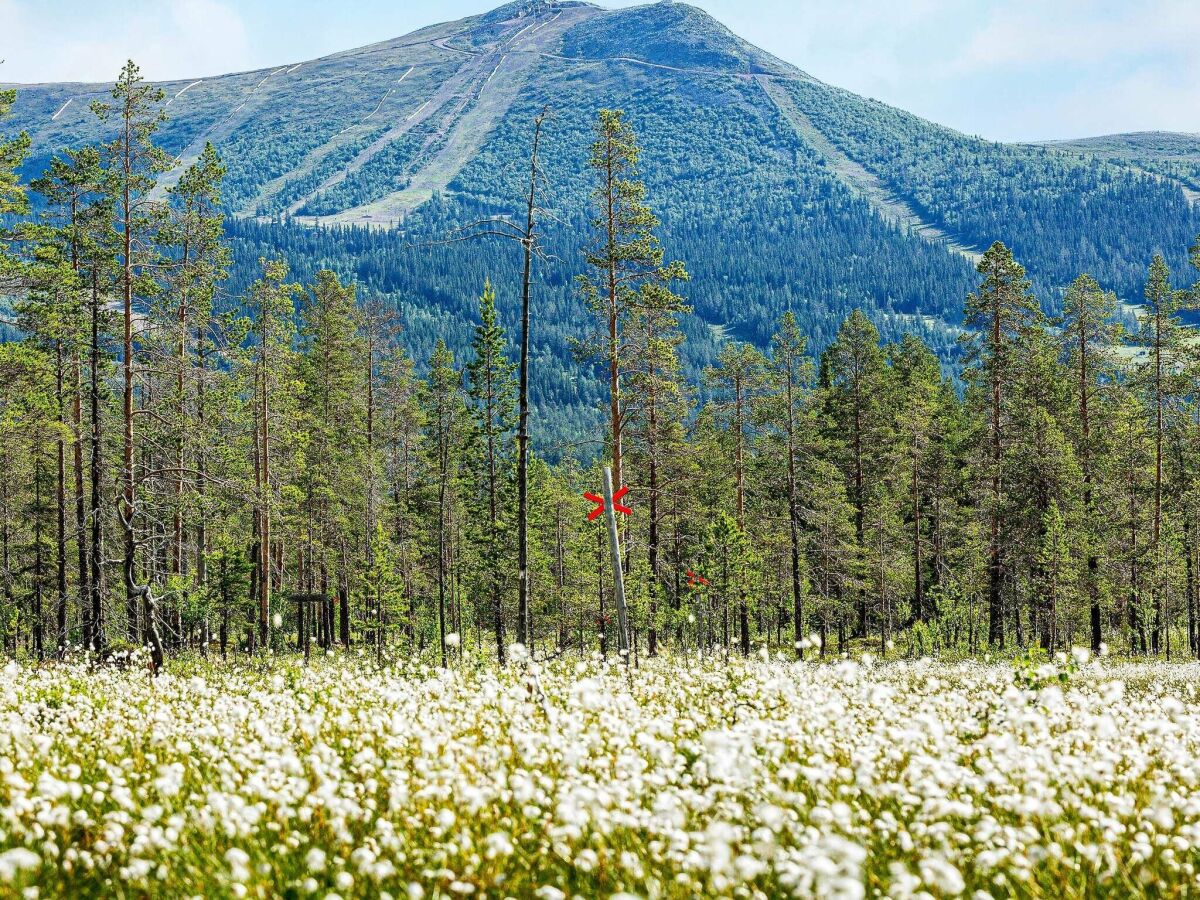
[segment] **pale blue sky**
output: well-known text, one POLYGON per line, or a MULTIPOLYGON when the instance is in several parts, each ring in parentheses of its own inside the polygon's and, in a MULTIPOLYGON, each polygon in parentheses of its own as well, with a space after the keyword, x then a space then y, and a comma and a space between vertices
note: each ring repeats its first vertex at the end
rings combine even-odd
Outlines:
MULTIPOLYGON (((961 130, 996 139, 1058 138, 1151 129, 1200 132, 1200 0, 692 0, 742 36, 828 82, 883 100, 961 130)), ((0 0, 0 81, 110 80, 128 55, 136 59, 150 78, 163 79, 208 75, 298 61, 408 33, 424 25, 485 11, 501 0, 160 0, 149 20, 142 11, 151 4, 128 0, 0 0)), ((607 0, 606 7, 636 5, 630 0, 607 0)))

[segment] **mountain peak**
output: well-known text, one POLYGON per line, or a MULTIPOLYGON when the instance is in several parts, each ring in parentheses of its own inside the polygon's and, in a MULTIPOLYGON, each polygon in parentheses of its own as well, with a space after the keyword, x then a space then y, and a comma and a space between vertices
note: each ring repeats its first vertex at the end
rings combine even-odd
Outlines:
POLYGON ((477 22, 482 26, 548 14, 552 15, 567 9, 582 7, 594 7, 594 5, 580 0, 513 0, 477 17, 477 22))
POLYGON ((653 4, 604 12, 577 25, 563 36, 563 52, 565 56, 593 59, 629 58, 672 69, 761 74, 777 73, 801 74, 793 67, 740 38, 704 10, 676 0, 661 0, 653 4))

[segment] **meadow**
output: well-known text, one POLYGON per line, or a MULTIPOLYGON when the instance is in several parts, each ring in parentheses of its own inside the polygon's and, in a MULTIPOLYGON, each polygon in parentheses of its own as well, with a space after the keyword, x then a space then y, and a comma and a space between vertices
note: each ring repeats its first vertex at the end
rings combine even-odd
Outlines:
POLYGON ((1039 664, 850 660, 676 656, 644 661, 636 668, 591 656, 532 663, 517 649, 516 660, 505 669, 463 658, 446 670, 409 664, 379 668, 368 655, 340 654, 312 659, 176 660, 163 675, 73 662, 32 667, 10 662, 0 673, 0 897, 536 897, 977 897, 1188 896, 1200 889, 1200 714, 1200 665, 1093 661, 1082 651, 1039 664))

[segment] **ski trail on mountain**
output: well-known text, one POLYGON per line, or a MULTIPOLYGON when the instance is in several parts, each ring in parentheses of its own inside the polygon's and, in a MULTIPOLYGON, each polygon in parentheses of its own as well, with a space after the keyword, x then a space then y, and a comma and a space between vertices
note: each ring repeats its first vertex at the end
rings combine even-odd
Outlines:
POLYGON ((359 132, 366 130, 362 127, 375 118, 396 89, 412 75, 418 66, 412 64, 396 82, 394 87, 388 89, 373 110, 362 119, 344 128, 320 145, 310 150, 296 166, 264 184, 257 194, 246 201, 237 214, 241 216, 252 215, 255 210, 278 195, 288 183, 306 176, 316 169, 328 156, 342 147, 359 132))
POLYGON ((939 244, 975 264, 982 258, 982 254, 924 218, 903 198, 890 191, 879 178, 843 152, 801 111, 788 91, 773 77, 755 76, 756 81, 773 104, 799 137, 819 154, 838 178, 866 201, 886 221, 911 231, 931 243, 939 244))
MULTIPOLYGON (((291 204, 288 209, 289 214, 296 216, 305 205, 320 194, 341 183, 350 175, 358 171, 389 146, 426 121, 430 115, 445 107, 465 92, 469 92, 471 84, 478 70, 486 64, 486 58, 475 54, 466 54, 469 58, 454 74, 440 84, 428 98, 409 114, 356 155, 348 165, 326 178, 312 190, 291 204)), ((431 45, 440 47, 439 41, 431 41, 431 45)))
POLYGON ((461 69, 418 110, 363 151, 345 170, 334 175, 290 210, 294 216, 310 198, 346 179, 395 140, 446 107, 451 108, 415 155, 417 162, 406 187, 384 197, 321 219, 325 222, 383 225, 393 222, 443 190, 478 152, 494 129, 502 121, 536 66, 543 50, 557 44, 563 31, 573 25, 582 13, 576 12, 564 17, 562 13, 547 20, 531 22, 483 51, 469 53, 434 40, 435 46, 471 57, 461 69))
POLYGON ((266 83, 275 76, 288 71, 289 66, 282 66, 268 71, 244 96, 240 104, 202 130, 184 149, 176 159, 174 168, 160 179, 153 192, 153 196, 162 197, 165 191, 176 184, 186 168, 198 159, 206 143, 211 142, 215 145, 227 138, 239 127, 247 121, 257 109, 260 101, 264 95, 261 90, 266 83))

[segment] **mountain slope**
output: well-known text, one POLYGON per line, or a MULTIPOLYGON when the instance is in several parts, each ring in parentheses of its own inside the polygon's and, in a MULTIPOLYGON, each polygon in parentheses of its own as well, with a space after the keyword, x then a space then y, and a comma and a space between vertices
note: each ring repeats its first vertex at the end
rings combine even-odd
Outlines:
MULTIPOLYGON (((974 284, 973 259, 997 238, 1012 244, 1048 305, 1075 274, 1087 269, 1126 299, 1136 299, 1150 254, 1162 248, 1176 272, 1186 271, 1185 249, 1200 231, 1200 146, 1184 135, 1038 146, 1003 145, 972 138, 828 85, 746 43, 699 9, 668 2, 610 12, 586 3, 523 0, 477 16, 325 58, 221 77, 168 83, 164 144, 185 164, 211 139, 227 161, 236 288, 252 277, 258 256, 285 251, 300 276, 329 265, 404 309, 412 352, 421 359, 440 335, 460 350, 466 346, 476 295, 486 275, 498 284, 508 326, 514 326, 518 253, 502 241, 443 243, 458 227, 487 215, 514 214, 521 208, 532 119, 545 107, 552 112, 545 136, 547 258, 539 267, 535 387, 543 429, 566 437, 599 401, 599 382, 574 364, 567 339, 585 334, 588 319, 572 288, 587 222, 589 129, 600 107, 625 109, 645 148, 642 165, 669 255, 686 260, 693 277, 686 291, 696 314, 686 322, 688 367, 705 365, 728 336, 764 344, 782 311, 794 309, 819 350, 855 306, 866 310, 889 338, 911 328, 952 357, 962 299, 974 284)), ((14 118, 34 139, 33 174, 59 148, 103 137, 87 103, 106 95, 101 85, 21 86, 14 118)))

